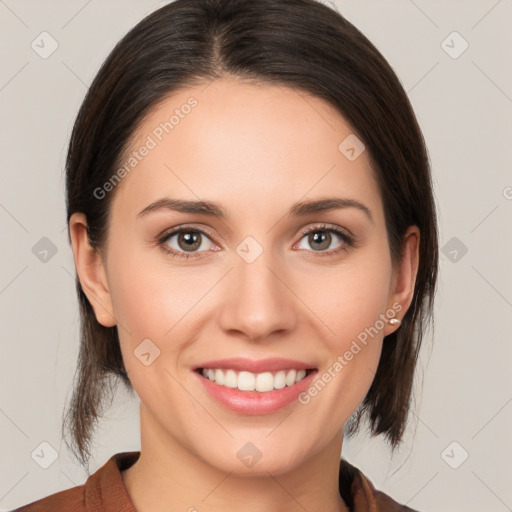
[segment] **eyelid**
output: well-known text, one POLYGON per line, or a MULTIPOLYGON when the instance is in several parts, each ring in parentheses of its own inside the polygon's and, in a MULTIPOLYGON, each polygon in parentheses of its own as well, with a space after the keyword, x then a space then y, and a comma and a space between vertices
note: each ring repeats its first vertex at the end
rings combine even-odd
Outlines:
POLYGON ((337 225, 321 222, 312 225, 301 230, 300 235, 302 236, 312 231, 320 231, 322 230, 329 231, 331 230, 341 234, 351 239, 356 239, 355 235, 348 229, 337 225))
POLYGON ((195 231, 201 233, 206 234, 213 240, 215 239, 215 235, 213 233, 210 229, 203 226, 199 227, 195 225, 191 224, 183 224, 175 227, 164 230, 157 238, 159 241, 163 241, 167 240, 170 236, 174 235, 186 230, 195 231))

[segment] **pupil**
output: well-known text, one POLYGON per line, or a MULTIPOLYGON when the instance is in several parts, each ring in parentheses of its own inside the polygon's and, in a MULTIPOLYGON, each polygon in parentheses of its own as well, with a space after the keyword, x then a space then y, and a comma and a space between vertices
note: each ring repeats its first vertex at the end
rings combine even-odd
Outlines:
POLYGON ((195 249, 199 247, 201 243, 198 243, 198 233, 188 232, 186 233, 182 233, 180 237, 180 242, 183 241, 187 242, 186 243, 184 248, 188 250, 191 249, 195 249))
POLYGON ((320 243, 320 246, 321 245, 323 241, 323 246, 319 248, 323 249, 327 248, 329 245, 329 239, 330 235, 325 231, 318 231, 320 232, 313 233, 312 236, 313 239, 311 243, 320 243), (324 242, 327 240, 327 243, 324 242))

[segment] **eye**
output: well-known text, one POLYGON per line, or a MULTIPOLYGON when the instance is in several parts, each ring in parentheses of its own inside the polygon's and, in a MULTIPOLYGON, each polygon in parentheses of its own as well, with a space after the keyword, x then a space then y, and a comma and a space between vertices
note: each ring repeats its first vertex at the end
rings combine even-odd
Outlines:
MULTIPOLYGON (((168 253, 177 258, 187 259, 200 257, 202 252, 207 252, 212 249, 215 245, 212 241, 209 234, 201 229, 193 227, 181 226, 165 233, 156 242, 168 253)), ((301 234, 303 238, 307 236, 306 243, 313 248, 312 252, 317 253, 318 256, 331 256, 347 250, 354 246, 354 239, 340 228, 326 225, 319 225, 303 230, 301 234), (332 243, 336 241, 336 237, 341 242, 337 248, 328 250, 332 243)), ((309 249, 300 246, 299 249, 309 249)))
MULTIPOLYGON (((337 254, 348 249, 354 245, 354 239, 349 235, 339 228, 325 225, 310 227, 301 233, 303 237, 307 236, 306 243, 313 247, 313 252, 321 252, 320 256, 337 254), (341 245, 339 247, 326 251, 337 238, 342 241, 341 245)), ((304 247, 299 247, 300 249, 304 249, 304 247)))
POLYGON ((214 245, 206 232, 200 229, 182 226, 163 235, 157 242, 161 245, 163 249, 171 254, 175 257, 188 259, 189 258, 198 257, 197 253, 211 250, 211 245, 214 245))

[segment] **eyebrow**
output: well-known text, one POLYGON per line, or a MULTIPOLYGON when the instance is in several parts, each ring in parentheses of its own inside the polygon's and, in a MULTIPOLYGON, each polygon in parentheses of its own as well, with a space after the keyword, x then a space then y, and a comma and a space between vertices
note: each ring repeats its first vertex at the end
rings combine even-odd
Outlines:
MULTIPOLYGON (((201 200, 195 201, 170 198, 162 198, 152 203, 139 212, 138 217, 143 217, 150 213, 163 209, 171 210, 186 213, 194 213, 212 216, 220 219, 224 219, 229 217, 225 209, 217 202, 201 200)), ((346 198, 331 197, 317 200, 310 200, 298 202, 292 205, 286 215, 303 217, 310 214, 338 209, 351 208, 355 208, 365 213, 365 214, 373 224, 374 220, 370 210, 366 205, 354 199, 346 198)))

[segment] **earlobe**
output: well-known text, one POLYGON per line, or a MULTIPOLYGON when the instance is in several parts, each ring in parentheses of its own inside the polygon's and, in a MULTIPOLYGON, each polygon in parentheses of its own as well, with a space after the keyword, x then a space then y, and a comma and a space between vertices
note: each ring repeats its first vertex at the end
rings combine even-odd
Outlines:
MULTIPOLYGON (((416 280, 419 264, 419 255, 420 233, 418 226, 410 226, 404 235, 402 255, 402 260, 395 271, 395 275, 388 305, 387 307, 396 311, 396 318, 402 319, 411 305, 414 294, 416 280)), ((388 323, 385 329, 384 335, 388 335, 399 327, 401 323, 394 323, 388 323)))
POLYGON ((111 296, 108 285, 103 261, 100 253, 91 246, 88 239, 87 230, 87 221, 86 216, 82 213, 75 213, 70 216, 69 228, 75 266, 82 288, 94 310, 97 321, 102 325, 106 327, 111 327, 116 325, 116 321, 113 310, 111 296))

